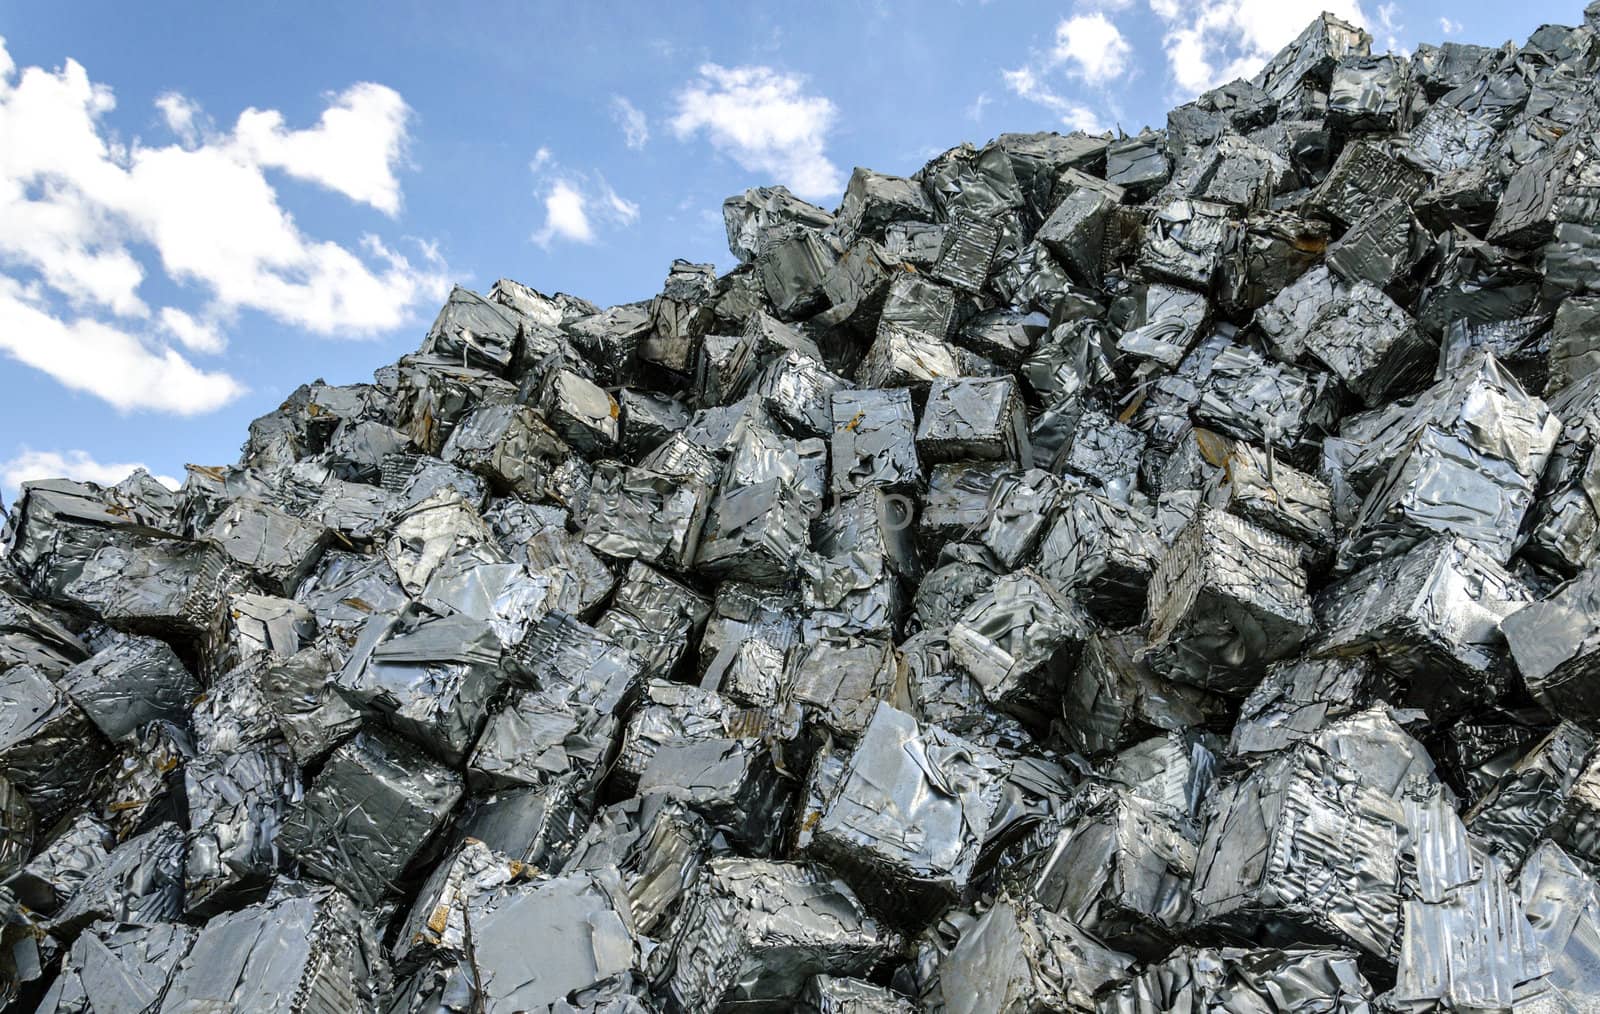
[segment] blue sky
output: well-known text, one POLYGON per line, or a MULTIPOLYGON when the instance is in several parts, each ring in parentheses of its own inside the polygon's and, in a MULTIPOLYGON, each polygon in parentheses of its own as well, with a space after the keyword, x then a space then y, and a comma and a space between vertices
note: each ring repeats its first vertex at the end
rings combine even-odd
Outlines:
POLYGON ((1009 131, 1138 128, 1209 86, 1252 71, 1324 7, 1367 25, 1380 49, 1410 50, 1422 41, 1520 42, 1542 22, 1580 23, 1582 4, 1340 0, 1123 0, 681 5, 485 4, 30 4, 0 0, 0 491, 9 502, 19 481, 50 472, 112 482, 135 463, 180 479, 185 465, 233 462, 248 425, 307 379, 352 383, 417 346, 452 281, 485 291, 498 276, 608 304, 650 297, 675 256, 732 267, 720 218, 722 199, 749 186, 780 183, 832 209, 853 165, 906 175, 939 150, 1009 131))

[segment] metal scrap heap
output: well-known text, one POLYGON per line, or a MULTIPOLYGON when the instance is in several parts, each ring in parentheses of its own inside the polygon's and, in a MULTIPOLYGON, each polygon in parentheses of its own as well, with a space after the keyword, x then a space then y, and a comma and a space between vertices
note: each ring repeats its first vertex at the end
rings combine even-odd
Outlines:
POLYGON ((484 295, 456 289, 416 351, 357 385, 306 384, 252 427, 236 464, 191 469, 177 492, 140 473, 112 487, 62 480, 28 483, 7 517, 0 596, 0 1002, 46 1014, 683 1014, 790 1011, 816 1014, 1587 1011, 1600 1007, 1600 2, 1578 27, 1542 26, 1522 46, 1424 45, 1410 56, 1373 55, 1367 33, 1324 14, 1255 76, 1206 93, 1135 136, 1012 134, 946 151, 906 178, 857 168, 835 212, 767 186, 724 203, 733 271, 677 261, 654 298, 609 308, 502 279, 484 295))

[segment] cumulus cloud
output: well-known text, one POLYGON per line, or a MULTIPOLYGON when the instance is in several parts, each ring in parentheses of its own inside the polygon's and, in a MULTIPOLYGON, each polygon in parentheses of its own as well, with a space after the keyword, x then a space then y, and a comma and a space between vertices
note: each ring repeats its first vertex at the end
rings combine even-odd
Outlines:
POLYGON ((1057 25, 1051 59, 1052 65, 1069 65, 1070 72, 1092 84, 1104 84, 1125 73, 1132 48, 1120 31, 1103 13, 1094 12, 1064 19, 1057 25))
POLYGON ((650 135, 646 115, 623 96, 613 96, 611 103, 612 117, 622 131, 625 145, 631 149, 642 149, 647 144, 650 135))
POLYGON ((240 115, 234 129, 234 141, 248 160, 259 166, 278 168, 290 175, 323 186, 393 216, 401 209, 401 187, 393 169, 403 158, 411 110, 396 91, 380 84, 361 82, 332 97, 317 126, 302 130, 287 130, 281 112, 249 108, 240 115))
POLYGON ((1100 133, 1106 129, 1099 115, 1089 105, 1069 99, 1057 93, 1047 86, 1037 71, 1027 66, 1013 70, 1002 71, 1002 78, 1008 89, 1019 97, 1046 107, 1055 113, 1063 124, 1071 130, 1079 130, 1089 133, 1100 133))
POLYGON ((1098 104, 1106 104, 1108 86, 1115 81, 1129 76, 1132 47, 1104 11, 1125 8, 1131 0, 1085 5, 1098 8, 1061 19, 1056 25, 1050 47, 1042 52, 1035 51, 1023 66, 1001 72, 1003 82, 1012 94, 1051 110, 1068 129, 1096 133, 1106 130, 1103 116, 1086 100, 1061 93, 1060 84, 1088 85, 1098 104))
POLYGON ((845 183, 841 171, 825 154, 827 135, 837 119, 837 107, 827 97, 806 93, 807 81, 800 75, 783 73, 767 66, 724 67, 710 63, 699 66, 697 78, 678 93, 671 128, 679 138, 686 139, 703 133, 712 145, 746 170, 766 175, 765 182, 784 185, 802 197, 820 199, 838 195, 845 183))
POLYGON ((1445 35, 1454 35, 1458 34, 1462 31, 1463 27, 1461 23, 1446 17, 1440 17, 1439 21, 1441 32, 1445 35))
POLYGON ((639 219, 639 206, 616 192, 599 173, 587 174, 568 170, 562 167, 547 147, 541 147, 530 162, 530 169, 536 177, 544 211, 544 222, 531 239, 546 249, 556 240, 588 244, 596 242, 598 236, 597 223, 612 227, 626 227, 639 219))
POLYGON ((396 92, 380 85, 358 84, 331 97, 317 125, 296 131, 274 110, 247 109, 231 130, 219 133, 197 103, 176 92, 158 97, 155 107, 177 143, 158 145, 122 141, 104 120, 117 107, 113 92, 70 58, 59 69, 17 68, 0 41, 0 224, 0 350, 77 390, 91 393, 120 408, 192 413, 211 410, 241 394, 245 386, 224 371, 199 367, 184 354, 215 354, 227 345, 214 324, 249 309, 320 335, 356 336, 387 331, 411 320, 420 305, 442 298, 449 285, 437 256, 425 247, 417 265, 370 234, 352 248, 304 234, 280 200, 267 172, 296 177, 392 215, 402 206, 395 170, 403 158, 409 110, 396 92), (142 287, 152 261, 185 294, 203 301, 199 312, 148 304, 142 287))
MULTIPOLYGON (((63 451, 38 451, 24 447, 18 454, 0 464, 0 482, 3 486, 8 500, 13 502, 21 485, 26 482, 47 479, 62 478, 91 482, 106 486, 115 485, 137 470, 147 468, 142 462, 104 463, 96 460, 86 451, 79 449, 63 451)), ((182 482, 170 476, 152 475, 157 481, 176 490, 182 482)))
POLYGON ((1178 100, 1185 100, 1236 78, 1252 76, 1324 10, 1346 20, 1363 25, 1370 23, 1357 0, 1202 0, 1198 3, 1182 3, 1177 0, 1150 0, 1151 9, 1165 25, 1164 50, 1178 100))

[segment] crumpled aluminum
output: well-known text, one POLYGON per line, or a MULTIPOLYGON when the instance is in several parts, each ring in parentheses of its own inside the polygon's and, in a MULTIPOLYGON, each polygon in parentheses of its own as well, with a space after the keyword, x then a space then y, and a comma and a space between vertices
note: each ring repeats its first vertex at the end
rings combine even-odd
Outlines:
POLYGON ((922 727, 909 715, 881 702, 847 763, 842 778, 824 803, 811 846, 813 854, 842 872, 857 892, 892 919, 915 923, 961 899, 977 874, 981 848, 999 803, 1001 761, 935 726, 922 727), (902 831, 906 824, 921 828, 922 834, 907 837, 902 831))
POLYGON ((876 485, 893 488, 915 484, 920 478, 915 438, 915 420, 909 395, 904 389, 835 390, 832 401, 833 430, 831 448, 834 492, 842 496, 876 485))
POLYGON ((367 717, 400 733, 451 765, 460 763, 482 727, 492 699, 505 676, 501 662, 501 643, 489 624, 465 615, 433 616, 411 610, 397 615, 373 617, 334 682, 340 694, 367 717))
POLYGON ((275 840, 287 810, 302 798, 301 776, 285 747, 277 745, 221 754, 207 753, 190 760, 184 767, 185 795, 189 817, 185 871, 185 914, 205 915, 265 891, 273 876, 288 865, 288 857, 277 848, 275 840))
POLYGON ((975 679, 992 705, 1028 723, 1046 725, 1058 709, 1060 688, 1066 675, 1074 670, 1091 625, 1080 607, 1031 570, 1025 569, 998 578, 988 591, 975 600, 949 629, 948 639, 953 659, 975 679))
POLYGON ((818 866, 729 857, 710 860, 685 904, 670 945, 671 956, 659 978, 668 1011, 687 1012, 786 1002, 797 996, 812 975, 864 976, 898 950, 901 938, 870 915, 849 886, 818 866))
POLYGON ((916 443, 919 459, 930 462, 981 459, 997 459, 1026 462, 1031 459, 1025 415, 1015 381, 1009 377, 940 379, 934 380, 916 435, 916 443))
POLYGON ((0 767, 0 774, 26 794, 40 824, 47 827, 83 798, 92 780, 111 759, 111 748, 85 712, 70 700, 44 673, 29 665, 18 665, 0 672, 0 767))
POLYGON ((1388 557, 1342 581, 1324 588, 1314 605, 1322 633, 1316 647, 1317 653, 1344 655, 1367 653, 1409 682, 1405 699, 1439 718, 1503 684, 1504 639, 1498 625, 1531 599, 1531 592, 1519 580, 1464 540, 1439 537, 1423 542, 1402 556, 1388 557))
POLYGON ((1125 976, 1132 962, 1128 956, 1110 949, 1064 917, 1026 901, 1001 899, 961 935, 960 939, 937 966, 943 1010, 955 1014, 1011 1014, 1037 1005, 1064 1011, 1093 1011, 1095 995, 1125 976))
POLYGON ((202 693, 200 685, 167 643, 150 637, 119 638, 65 673, 55 683, 83 711, 109 740, 129 739, 148 722, 163 721, 186 725, 189 712, 202 693))
POLYGON ((1100 1014, 1163 1014, 1172 1010, 1211 1014, 1242 1014, 1270 1010, 1309 1014, 1370 1014, 1374 1009, 1374 991, 1362 974, 1356 954, 1345 950, 1300 948, 1268 949, 1182 947, 1160 962, 1148 966, 1099 1000, 1100 1014))
POLYGON ((1294 543, 1231 515, 1203 507, 1173 542, 1150 578, 1147 601, 1151 619, 1149 659, 1151 666, 1175 679, 1227 693, 1244 694, 1259 681, 1264 666, 1289 654, 1313 633, 1316 626, 1306 588, 1307 578, 1294 543))
POLYGON ((200 1011, 235 1008, 270 996, 290 998, 289 1011, 306 1014, 356 1009, 362 1002, 371 1002, 371 963, 358 908, 337 889, 302 887, 292 882, 280 882, 280 889, 263 902, 214 916, 205 924, 172 975, 159 1009, 162 1014, 196 1014, 200 1011))
POLYGON ((296 856, 308 874, 331 882, 363 904, 374 904, 393 892, 403 871, 427 840, 439 829, 463 792, 461 776, 400 741, 363 732, 335 750, 298 805, 291 809, 278 835, 278 846, 296 856))
POLYGON ((1383 963, 1392 963, 1399 948, 1401 927, 1400 848, 1406 825, 1405 809, 1391 797, 1363 783, 1357 771, 1312 747, 1303 745, 1271 759, 1247 775, 1216 790, 1204 839, 1197 854, 1193 894, 1197 918, 1270 940, 1314 932, 1345 942, 1383 963))

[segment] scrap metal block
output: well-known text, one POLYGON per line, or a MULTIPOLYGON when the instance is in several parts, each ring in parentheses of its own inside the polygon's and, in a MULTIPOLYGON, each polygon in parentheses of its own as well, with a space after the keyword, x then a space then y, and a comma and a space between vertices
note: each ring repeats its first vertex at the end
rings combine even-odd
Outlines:
POLYGON ((1427 708, 1435 717, 1462 709, 1503 685, 1504 640, 1498 625, 1533 597, 1526 587, 1506 570, 1463 540, 1439 537, 1420 544, 1402 556, 1387 558, 1320 592, 1315 607, 1323 633, 1315 647, 1318 654, 1353 655, 1371 652, 1382 665, 1409 682, 1405 700, 1427 708))
POLYGON ((398 892, 399 879, 426 842, 441 828, 463 793, 461 776, 400 741, 363 732, 336 750, 306 792, 304 799, 290 812, 276 839, 279 846, 298 858, 306 872, 336 886, 364 905, 372 905, 398 892))
POLYGON ((916 447, 920 461, 939 462, 972 459, 1005 460, 1026 462, 1031 459, 1024 408, 1014 380, 1009 377, 936 379, 933 383, 916 435, 916 447))
POLYGON ((899 949, 901 938, 870 915, 850 886, 819 866, 730 857, 710 860, 678 919, 661 988, 669 1010, 682 1013, 790 1003, 813 975, 866 976, 899 949))
POLYGON ((824 804, 813 834, 812 853, 841 871, 864 898, 895 922, 918 925, 965 896, 979 872, 979 856, 1000 802, 1002 761, 935 726, 922 727, 910 716, 882 702, 847 762, 844 774, 824 804), (905 826, 917 826, 923 833, 912 837, 903 834, 905 826))
POLYGON ((1307 579, 1296 545, 1237 517, 1203 507, 1173 542, 1150 579, 1147 602, 1150 617, 1151 665, 1174 679, 1226 693, 1244 695, 1258 682, 1267 664, 1289 655, 1314 633, 1316 626, 1307 592, 1307 579))

